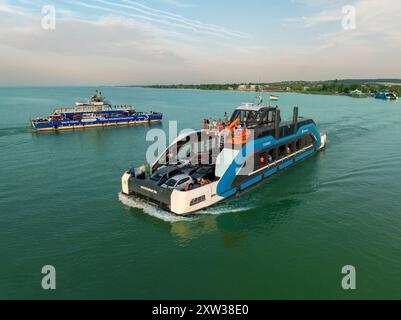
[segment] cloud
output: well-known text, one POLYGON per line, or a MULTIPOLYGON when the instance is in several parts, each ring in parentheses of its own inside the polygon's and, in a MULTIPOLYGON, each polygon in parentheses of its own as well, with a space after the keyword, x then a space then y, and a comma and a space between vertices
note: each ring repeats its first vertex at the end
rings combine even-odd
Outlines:
POLYGON ((321 35, 321 39, 325 41, 327 45, 332 47, 340 45, 350 47, 355 47, 362 46, 366 49, 381 49, 378 43, 387 43, 382 48, 387 51, 391 48, 396 48, 398 52, 401 50, 400 46, 401 36, 400 29, 401 31, 401 2, 397 0, 383 0, 379 3, 373 0, 365 0, 355 3, 356 17, 356 26, 355 30, 342 30, 339 24, 339 30, 321 35))
MULTIPOLYGON (((384 0, 380 3, 372 0, 354 1, 357 12, 357 30, 343 30, 341 24, 341 5, 338 0, 335 5, 324 5, 324 0, 318 1, 323 7, 316 8, 304 3, 310 14, 287 19, 288 27, 269 30, 266 35, 277 34, 278 42, 262 38, 257 41, 235 36, 236 31, 229 30, 223 37, 217 36, 224 27, 198 21, 167 11, 157 9, 129 0, 124 0, 111 4, 111 0, 79 1, 68 7, 57 5, 57 29, 53 31, 42 30, 40 22, 40 2, 35 2, 35 8, 23 10, 19 7, 2 5, 0 11, 2 17, 0 32, 0 74, 8 74, 0 78, 0 84, 124 84, 226 82, 326 79, 348 77, 397 77, 401 67, 400 56, 401 2, 397 0, 384 0)), ((248 27, 255 26, 247 22, 248 27)))
POLYGON ((300 52, 296 58, 308 65, 307 57, 313 60, 314 64, 325 70, 332 69, 331 66, 337 66, 337 76, 333 72, 333 77, 346 76, 351 77, 379 77, 384 75, 398 77, 401 69, 401 63, 398 58, 401 54, 401 32, 401 0, 383 0, 379 2, 372 0, 359 0, 353 2, 356 12, 356 29, 344 30, 342 23, 343 15, 340 3, 335 6, 311 15, 295 18, 289 18, 282 20, 287 27, 305 27, 310 35, 315 34, 314 38, 302 47, 298 47, 295 51, 300 52))
POLYGON ((161 2, 170 5, 180 8, 191 8, 195 6, 192 4, 181 1, 175 0, 158 0, 161 2))
POLYGON ((21 8, 17 6, 13 6, 5 3, 0 3, 0 13, 4 13, 13 15, 17 15, 24 16, 25 14, 24 10, 21 8))
POLYGON ((22 27, 8 27, 2 29, 0 33, 0 40, 2 44, 17 49, 24 50, 27 52, 48 52, 63 55, 75 56, 90 55, 105 56, 119 58, 124 57, 127 59, 141 60, 146 60, 151 57, 153 61, 162 61, 174 59, 182 60, 184 58, 179 55, 177 50, 170 50, 168 43, 161 40, 169 33, 156 28, 149 24, 142 24, 122 17, 110 16, 108 17, 103 17, 94 22, 84 21, 76 19, 66 19, 58 20, 56 31, 49 31, 43 30, 35 17, 30 17, 32 23, 22 27))
POLYGON ((339 5, 337 4, 346 2, 348 3, 353 0, 292 0, 291 1, 291 3, 296 4, 304 5, 312 7, 324 6, 333 5, 339 5))
POLYGON ((249 35, 235 30, 229 30, 223 27, 211 24, 206 24, 199 21, 188 19, 180 15, 161 10, 155 9, 137 2, 129 0, 114 1, 98 0, 93 0, 89 4, 88 2, 76 1, 74 3, 80 6, 114 14, 119 14, 124 16, 143 20, 173 28, 177 28, 196 33, 210 35, 217 37, 249 38, 249 35))
POLYGON ((295 18, 286 18, 282 20, 284 26, 299 25, 306 27, 311 27, 324 23, 333 22, 337 22, 341 21, 343 17, 340 12, 328 12, 324 11, 319 13, 312 16, 306 16, 295 18))

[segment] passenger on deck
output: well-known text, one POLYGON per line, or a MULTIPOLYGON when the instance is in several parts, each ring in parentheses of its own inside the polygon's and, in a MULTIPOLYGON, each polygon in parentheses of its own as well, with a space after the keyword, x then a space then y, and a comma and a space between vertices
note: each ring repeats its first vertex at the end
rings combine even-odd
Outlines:
POLYGON ((146 169, 146 174, 147 176, 151 176, 152 174, 152 168, 149 162, 147 162, 146 169))
POLYGON ((291 154, 292 152, 292 151, 291 147, 288 147, 287 150, 287 154, 291 154))
POLYGON ((137 171, 136 178, 139 180, 145 180, 146 178, 146 168, 143 164, 137 171))
POLYGON ((230 123, 230 117, 227 113, 226 111, 225 114, 224 118, 226 123, 230 123))
POLYGON ((273 158, 271 154, 269 154, 268 157, 268 161, 269 163, 273 163, 273 158))
POLYGON ((223 130, 224 129, 222 120, 220 119, 219 118, 218 124, 218 126, 217 130, 218 128, 218 133, 221 133, 223 130))
POLYGON ((212 129, 212 119, 208 119, 208 129, 207 130, 211 131, 212 129))
POLYGON ((210 181, 205 178, 202 178, 200 184, 202 185, 200 186, 205 186, 211 183, 210 182, 210 181))
POLYGON ((265 164, 266 158, 265 160, 265 156, 263 153, 260 157, 260 164, 263 165, 265 164))
POLYGON ((208 119, 204 119, 203 124, 203 128, 204 130, 208 130, 209 125, 208 122, 209 122, 208 119))

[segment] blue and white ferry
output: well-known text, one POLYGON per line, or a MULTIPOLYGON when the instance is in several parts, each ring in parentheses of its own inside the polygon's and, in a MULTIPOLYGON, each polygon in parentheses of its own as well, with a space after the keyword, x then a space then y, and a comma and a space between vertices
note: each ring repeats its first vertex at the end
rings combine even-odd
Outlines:
POLYGON ((86 128, 116 126, 127 125, 145 124, 157 122, 161 122, 163 117, 162 113, 152 112, 137 112, 133 106, 112 106, 110 102, 103 97, 101 92, 96 91, 96 94, 88 101, 76 103, 74 108, 61 108, 54 111, 54 113, 46 118, 37 118, 31 121, 32 128, 37 131, 52 131, 78 129, 86 128))
POLYGON ((131 169, 124 173, 122 180, 122 193, 127 196, 142 200, 178 215, 186 215, 193 214, 242 193, 282 171, 312 156, 325 148, 327 141, 327 135, 319 132, 315 122, 311 119, 298 117, 298 107, 295 107, 292 121, 282 121, 279 108, 275 108, 247 103, 237 108, 232 116, 230 125, 220 132, 208 129, 197 131, 180 136, 167 148, 162 156, 146 171, 131 169))
POLYGON ((377 99, 388 100, 398 100, 398 96, 394 93, 390 92, 380 92, 375 95, 376 100, 377 99))

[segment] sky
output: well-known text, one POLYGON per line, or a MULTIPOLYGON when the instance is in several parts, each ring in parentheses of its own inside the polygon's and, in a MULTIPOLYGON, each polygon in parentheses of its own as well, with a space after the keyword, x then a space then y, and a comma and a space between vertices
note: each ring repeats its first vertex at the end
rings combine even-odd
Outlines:
POLYGON ((0 85, 104 85, 181 84, 257 82, 271 82, 289 80, 320 80, 354 78, 401 78, 401 0, 246 0, 70 0, 0 0, 0 85), (50 24, 52 16, 48 6, 55 9, 55 25, 50 24))

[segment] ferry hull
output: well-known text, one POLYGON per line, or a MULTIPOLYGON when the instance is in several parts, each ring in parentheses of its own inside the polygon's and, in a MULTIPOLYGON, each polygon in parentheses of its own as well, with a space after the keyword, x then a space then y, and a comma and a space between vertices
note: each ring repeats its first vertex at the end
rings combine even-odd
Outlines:
POLYGON ((82 120, 54 121, 43 122, 31 121, 32 128, 36 131, 41 132, 57 131, 72 130, 88 128, 105 127, 121 126, 136 125, 142 125, 152 123, 158 123, 162 121, 163 116, 161 115, 154 115, 139 117, 129 117, 110 119, 92 119, 89 121, 82 120))

